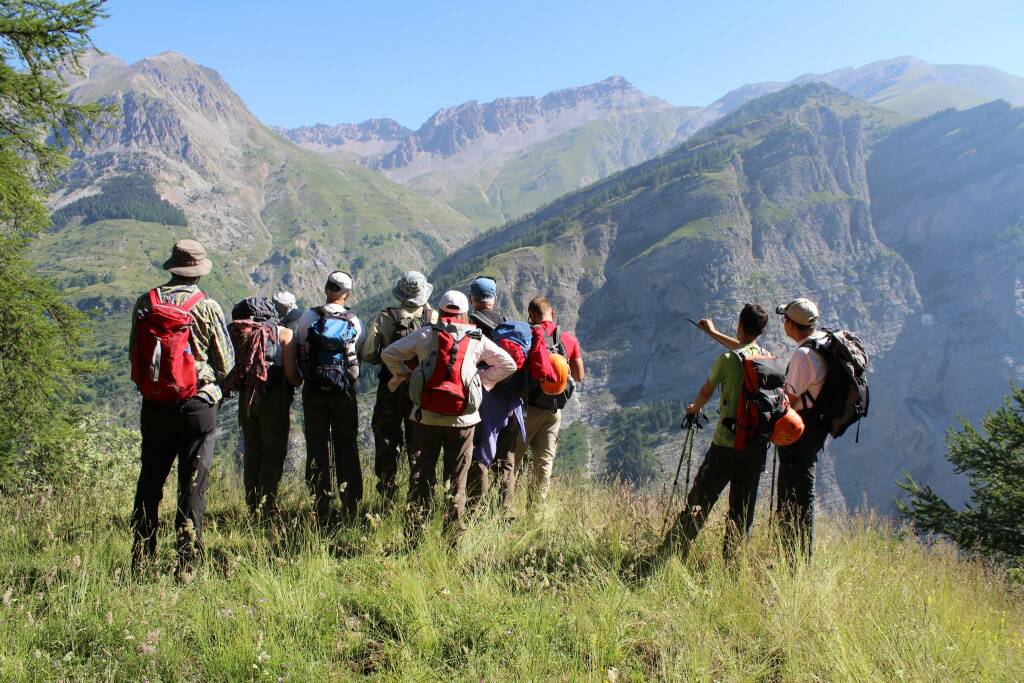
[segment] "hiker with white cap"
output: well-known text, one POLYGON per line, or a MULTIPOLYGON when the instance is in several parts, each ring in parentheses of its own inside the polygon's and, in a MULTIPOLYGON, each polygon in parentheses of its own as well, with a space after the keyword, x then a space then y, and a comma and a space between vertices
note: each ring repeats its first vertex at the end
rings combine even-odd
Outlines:
POLYGON ((400 277, 391 292, 400 305, 381 309, 368 327, 360 347, 360 358, 363 363, 380 366, 376 399, 371 425, 375 447, 374 470, 378 480, 377 489, 387 505, 391 503, 396 495, 399 461, 404 442, 407 457, 411 457, 412 423, 410 417, 412 406, 406 385, 393 392, 387 386, 393 376, 381 360, 381 350, 425 325, 433 325, 438 315, 427 302, 434 288, 422 273, 410 270, 400 277))
POLYGON ((824 385, 828 369, 825 359, 809 346, 826 335, 816 329, 820 315, 817 306, 807 298, 798 298, 776 308, 776 313, 782 315, 786 335, 797 344, 789 363, 786 375, 785 388, 794 409, 800 414, 805 426, 803 436, 792 445, 779 447, 779 470, 777 484, 778 513, 784 544, 794 558, 797 544, 808 559, 812 553, 815 489, 815 465, 829 432, 826 424, 812 408, 824 385))
POLYGON ((142 437, 140 470, 131 522, 133 532, 132 565, 136 571, 156 554, 158 511, 165 482, 176 458, 178 462, 177 514, 175 520, 177 560, 176 577, 185 582, 193 577, 196 563, 203 556, 202 535, 206 504, 205 495, 213 454, 218 404, 222 398, 221 384, 234 366, 234 354, 221 307, 198 288, 199 279, 210 272, 213 266, 201 243, 187 238, 175 244, 170 258, 162 266, 172 274, 169 281, 138 298, 133 311, 129 347, 132 378, 142 395, 140 425, 142 437))
POLYGON ((296 341, 300 369, 304 378, 303 393, 304 429, 307 449, 306 480, 313 496, 317 520, 322 525, 334 524, 337 515, 331 508, 332 491, 336 485, 342 501, 343 511, 349 518, 354 516, 362 494, 362 478, 358 448, 358 418, 355 384, 359 374, 358 339, 362 331, 361 323, 347 305, 353 286, 352 276, 343 271, 334 271, 327 279, 324 290, 326 302, 303 313, 297 324, 296 341), (335 481, 330 481, 333 468, 335 481))
POLYGON ((468 323, 469 302, 462 292, 451 290, 444 292, 440 302, 440 317, 437 323, 422 327, 384 349, 380 355, 391 376, 387 388, 398 391, 406 381, 413 406, 410 416, 414 423, 412 441, 412 468, 409 493, 409 508, 412 519, 406 532, 416 534, 429 510, 431 492, 436 481, 436 464, 443 450, 443 478, 448 492, 444 526, 447 531, 460 531, 465 508, 466 484, 471 461, 475 425, 480 421, 479 410, 483 389, 489 389, 516 371, 516 364, 509 354, 483 335, 480 330, 468 323), (412 371, 407 363, 414 360, 419 362, 412 371))

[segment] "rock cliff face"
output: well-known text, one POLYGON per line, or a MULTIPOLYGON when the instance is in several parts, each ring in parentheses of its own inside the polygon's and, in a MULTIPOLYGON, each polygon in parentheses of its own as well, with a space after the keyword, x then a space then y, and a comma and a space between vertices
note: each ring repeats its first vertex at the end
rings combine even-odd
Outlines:
MULTIPOLYGON (((892 348, 908 319, 919 314, 921 305, 908 263, 879 240, 873 221, 865 161, 869 147, 888 127, 889 116, 827 86, 819 84, 791 88, 746 105, 675 150, 568 197, 534 215, 474 241, 441 264, 435 276, 451 284, 483 271, 499 278, 505 308, 520 310, 535 293, 550 293, 563 323, 578 331, 593 371, 587 394, 603 395, 604 406, 662 399, 689 399, 701 384, 717 350, 685 320, 710 315, 730 330, 744 301, 757 301, 768 307, 801 294, 817 298, 827 324, 857 329, 873 353, 882 356, 892 348)), ((791 348, 774 319, 765 343, 780 355, 791 348)), ((885 445, 884 428, 863 443, 863 450, 885 445)))
MULTIPOLYGON (((467 219, 443 204, 414 194, 357 163, 302 150, 267 130, 216 72, 175 53, 166 53, 129 65, 106 57, 86 62, 86 77, 73 81, 70 96, 74 101, 98 101, 117 105, 121 112, 96 128, 65 177, 65 183, 51 198, 55 209, 96 191, 105 177, 143 173, 152 176, 161 195, 188 215, 189 228, 176 231, 200 238, 212 250, 237 291, 257 287, 269 292, 284 283, 305 298, 319 298, 325 269, 349 268, 367 293, 383 290, 396 272, 412 267, 429 268, 443 251, 456 247, 473 234, 467 219), (303 258, 306 253, 317 254, 317 259, 303 258)), ((47 266, 57 271, 62 263, 76 273, 88 251, 101 248, 105 226, 73 226, 47 239, 47 266)), ((150 258, 142 253, 124 254, 125 260, 137 259, 146 273, 151 269, 150 258)), ((138 242, 152 242, 153 227, 139 226, 138 242)), ((99 295, 87 286, 72 294, 89 300, 99 295)), ((169 249, 174 234, 161 235, 159 250, 169 249)), ((378 131, 389 127, 381 121, 378 131)))
POLYGON ((367 122, 355 125, 319 126, 278 131, 293 142, 321 151, 339 150, 360 157, 363 163, 427 195, 439 197, 481 225, 494 225, 533 209, 564 194, 665 151, 711 119, 699 108, 678 108, 641 92, 621 77, 614 76, 598 83, 556 91, 542 97, 508 97, 485 103, 472 101, 437 111, 416 132, 367 122))
POLYGON ((837 463, 840 479, 856 498, 866 489, 872 504, 883 505, 898 492, 886 483, 899 478, 904 469, 955 501, 966 495, 966 486, 943 458, 945 432, 961 416, 973 421, 997 405, 1008 392, 1009 381, 1024 382, 1024 308, 1021 304, 1024 279, 1024 111, 999 102, 960 112, 947 111, 901 128, 878 145, 868 162, 868 174, 872 195, 872 217, 880 238, 911 266, 922 308, 907 320, 889 353, 882 357, 875 370, 875 401, 869 429, 884 432, 885 448, 845 448, 837 463))

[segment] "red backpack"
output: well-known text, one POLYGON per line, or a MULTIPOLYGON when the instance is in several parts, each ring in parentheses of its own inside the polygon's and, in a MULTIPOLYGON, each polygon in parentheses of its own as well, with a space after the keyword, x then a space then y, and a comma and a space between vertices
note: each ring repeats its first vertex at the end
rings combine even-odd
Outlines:
POLYGON ((150 307, 139 311, 131 363, 131 377, 144 399, 157 402, 174 403, 190 399, 196 394, 198 381, 194 358, 190 345, 191 327, 194 321, 190 310, 207 295, 199 291, 181 305, 161 301, 157 288, 149 292, 150 307))
POLYGON ((472 379, 467 383, 464 377, 463 368, 466 355, 473 344, 481 342, 482 334, 479 329, 464 329, 451 324, 440 322, 432 326, 432 345, 427 357, 412 374, 409 387, 410 397, 420 409, 448 416, 460 416, 478 411, 482 395, 482 388, 475 367, 472 379))
POLYGON ((790 445, 799 439, 804 430, 803 420, 792 408, 784 389, 786 372, 786 367, 780 360, 768 355, 747 355, 736 353, 743 369, 743 381, 735 414, 735 437, 734 448, 738 451, 743 451, 760 438, 782 446, 790 445))

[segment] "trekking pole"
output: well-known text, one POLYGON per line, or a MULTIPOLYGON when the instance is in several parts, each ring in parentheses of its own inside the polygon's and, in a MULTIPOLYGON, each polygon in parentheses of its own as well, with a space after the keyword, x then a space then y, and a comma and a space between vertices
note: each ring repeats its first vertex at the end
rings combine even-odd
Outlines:
POLYGON ((687 414, 680 428, 686 430, 683 444, 676 470, 668 502, 666 507, 660 535, 664 536, 674 501, 675 492, 678 486, 678 481, 684 458, 686 462, 686 478, 685 493, 688 494, 690 483, 691 462, 696 430, 702 427, 703 414, 687 414))
POLYGON ((769 519, 771 518, 774 507, 775 492, 776 484, 776 471, 778 456, 778 446, 775 446, 773 453, 773 457, 770 482, 771 487, 770 492, 769 519))
POLYGON ((331 498, 335 498, 338 505, 341 506, 341 493, 338 489, 337 478, 337 469, 333 439, 333 425, 328 430, 328 457, 329 485, 332 492, 331 498))

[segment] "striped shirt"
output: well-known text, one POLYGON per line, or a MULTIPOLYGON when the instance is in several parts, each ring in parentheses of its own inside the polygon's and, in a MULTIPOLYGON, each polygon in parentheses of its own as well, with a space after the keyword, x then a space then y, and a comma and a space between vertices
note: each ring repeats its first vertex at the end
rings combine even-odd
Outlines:
MULTIPOLYGON (((195 361, 198 378, 198 395, 214 405, 222 399, 221 383, 234 366, 234 351, 229 337, 223 312, 219 304, 210 297, 205 297, 190 310, 195 321, 190 334, 190 345, 195 361)), ((181 305, 199 290, 198 285, 175 284, 168 283, 157 288, 161 300, 181 305)), ((129 358, 132 357, 139 311, 149 308, 149 292, 138 298, 133 309, 131 333, 129 344, 129 358)))

